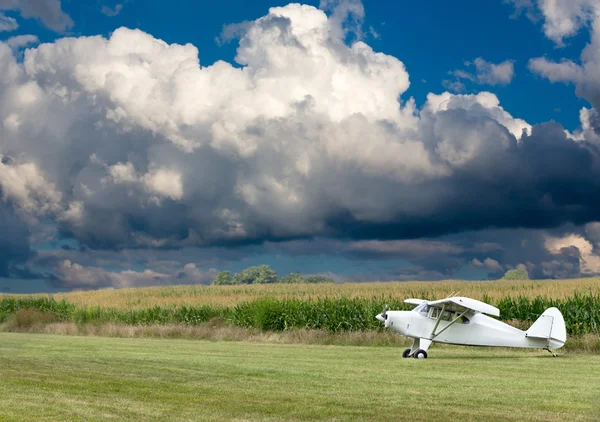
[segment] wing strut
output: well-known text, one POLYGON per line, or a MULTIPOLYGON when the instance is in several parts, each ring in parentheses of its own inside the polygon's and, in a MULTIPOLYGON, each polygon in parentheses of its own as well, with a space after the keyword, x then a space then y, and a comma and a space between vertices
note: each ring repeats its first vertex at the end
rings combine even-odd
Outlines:
POLYGON ((441 318, 445 310, 446 304, 444 303, 439 314, 435 325, 431 333, 430 337, 433 336, 435 337, 435 332, 441 320, 441 318))
POLYGON ((442 308, 442 312, 440 312, 438 319, 429 340, 432 340, 438 336, 447 329, 451 326, 469 311, 469 309, 467 309, 458 316, 452 320, 449 324, 436 334, 435 332, 442 317, 445 305, 442 308))

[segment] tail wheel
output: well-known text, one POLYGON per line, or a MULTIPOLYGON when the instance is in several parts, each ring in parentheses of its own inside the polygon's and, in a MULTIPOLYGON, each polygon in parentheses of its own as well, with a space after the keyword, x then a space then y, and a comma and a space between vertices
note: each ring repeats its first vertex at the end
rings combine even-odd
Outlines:
POLYGON ((417 350, 413 356, 414 358, 421 359, 425 359, 427 358, 427 354, 425 350, 420 349, 418 350, 417 350))
POLYGON ((403 359, 404 358, 408 358, 410 353, 411 349, 405 349, 402 354, 403 359))

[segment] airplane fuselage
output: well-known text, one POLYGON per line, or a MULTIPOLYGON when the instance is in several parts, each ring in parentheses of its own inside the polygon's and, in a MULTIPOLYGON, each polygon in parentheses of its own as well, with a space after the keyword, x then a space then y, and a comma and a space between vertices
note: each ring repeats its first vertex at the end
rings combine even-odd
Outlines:
POLYGON ((564 342, 553 339, 528 337, 526 332, 483 314, 475 312, 468 312, 459 320, 451 324, 452 319, 456 318, 456 314, 452 314, 446 319, 433 318, 431 313, 414 311, 388 311, 385 326, 406 337, 425 339, 440 343, 480 346, 535 348, 549 348, 556 349, 562 347, 564 342), (439 334, 434 337, 434 331, 439 334))

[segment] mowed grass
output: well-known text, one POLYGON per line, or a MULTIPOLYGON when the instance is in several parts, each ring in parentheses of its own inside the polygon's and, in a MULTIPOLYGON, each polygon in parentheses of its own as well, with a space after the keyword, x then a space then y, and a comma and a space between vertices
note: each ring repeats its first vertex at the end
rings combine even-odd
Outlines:
MULTIPOLYGON (((58 300, 64 299, 78 306, 96 306, 123 309, 140 309, 155 306, 191 306, 208 305, 220 307, 234 306, 242 302, 268 297, 277 299, 292 298, 300 299, 330 297, 341 297, 356 298, 390 296, 401 298, 413 297, 430 299, 443 298, 451 294, 471 297, 482 301, 485 295, 493 300, 509 296, 523 295, 531 297, 542 296, 554 299, 571 297, 575 292, 588 293, 597 293, 600 289, 600 278, 582 278, 559 280, 534 280, 514 281, 508 280, 482 281, 397 282, 302 284, 285 284, 222 286, 183 285, 179 286, 94 290, 96 291, 79 291, 52 295, 58 300)), ((15 295, 0 295, 0 297, 10 297, 15 295)))
POLYGON ((0 333, 0 420, 291 420, 459 420, 463 421, 526 420, 598 420, 600 413, 600 355, 561 353, 557 359, 542 351, 432 346, 427 360, 401 359, 401 349, 392 347, 350 347, 233 342, 82 337, 0 333))

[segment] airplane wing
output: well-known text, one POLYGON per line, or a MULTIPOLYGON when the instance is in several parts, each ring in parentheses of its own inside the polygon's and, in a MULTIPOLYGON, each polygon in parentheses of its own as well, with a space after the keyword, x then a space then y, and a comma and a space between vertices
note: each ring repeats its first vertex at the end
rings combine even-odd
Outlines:
POLYGON ((498 308, 480 301, 474 299, 463 297, 453 297, 449 298, 428 302, 428 306, 440 308, 444 305, 446 305, 446 310, 461 310, 463 311, 469 309, 478 312, 498 317, 500 316, 500 312, 498 308))
POLYGON ((405 299, 404 302, 405 303, 417 306, 423 303, 424 302, 426 302, 427 301, 423 299, 409 298, 410 299, 405 299))

